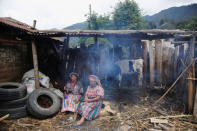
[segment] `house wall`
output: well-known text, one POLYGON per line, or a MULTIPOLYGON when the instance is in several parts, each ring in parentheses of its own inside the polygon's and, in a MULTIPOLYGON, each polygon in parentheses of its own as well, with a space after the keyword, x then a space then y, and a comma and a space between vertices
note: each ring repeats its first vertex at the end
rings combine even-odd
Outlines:
POLYGON ((30 66, 28 56, 28 44, 22 43, 13 43, 15 44, 7 43, 1 43, 0 41, 0 82, 7 82, 16 81, 20 82, 24 72, 27 71, 30 66))

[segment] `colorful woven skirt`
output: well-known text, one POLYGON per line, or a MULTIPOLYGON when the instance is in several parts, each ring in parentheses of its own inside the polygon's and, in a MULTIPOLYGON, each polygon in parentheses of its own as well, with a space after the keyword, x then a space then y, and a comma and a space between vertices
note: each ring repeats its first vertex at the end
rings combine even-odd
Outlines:
POLYGON ((76 112, 77 107, 78 103, 79 100, 81 95, 77 95, 69 94, 67 97, 67 99, 63 99, 61 112, 69 111, 72 112, 76 112))
POLYGON ((95 102, 81 102, 78 107, 77 112, 82 115, 82 116, 86 118, 86 120, 92 120, 99 116, 99 114, 101 110, 102 105, 102 101, 99 101, 95 102))

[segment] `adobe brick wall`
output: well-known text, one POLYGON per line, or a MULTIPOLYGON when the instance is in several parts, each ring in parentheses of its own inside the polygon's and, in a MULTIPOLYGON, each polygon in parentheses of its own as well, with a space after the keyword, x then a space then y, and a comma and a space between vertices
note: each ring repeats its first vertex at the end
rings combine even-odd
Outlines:
POLYGON ((0 82, 5 82, 16 81, 20 82, 24 72, 26 72, 30 67, 29 60, 28 49, 28 45, 23 43, 22 44, 16 43, 18 44, 0 43, 0 82))

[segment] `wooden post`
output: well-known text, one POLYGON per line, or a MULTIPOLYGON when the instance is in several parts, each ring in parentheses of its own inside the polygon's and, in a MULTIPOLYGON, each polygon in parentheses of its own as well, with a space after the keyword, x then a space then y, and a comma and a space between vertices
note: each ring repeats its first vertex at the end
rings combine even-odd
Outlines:
MULTIPOLYGON (((34 71, 35 83, 35 87, 38 88, 40 87, 39 82, 39 78, 38 63, 37 52, 36 45, 34 40, 32 40, 32 53, 33 57, 34 71)), ((34 30, 36 25, 36 20, 34 20, 33 26, 34 30)))
POLYGON ((179 46, 177 45, 175 45, 174 58, 174 79, 177 78, 178 73, 177 70, 177 63, 179 62, 177 62, 179 54, 179 46))
POLYGON ((143 86, 146 86, 147 81, 148 69, 148 41, 142 41, 143 55, 143 75, 144 73, 143 78, 143 86))
MULTIPOLYGON (((99 54, 97 53, 94 54, 96 55, 95 58, 96 56, 95 63, 95 72, 93 73, 98 74, 99 72, 99 54)), ((94 43, 96 46, 96 52, 99 52, 98 39, 98 38, 96 35, 94 38, 94 43)))
POLYGON ((94 42, 97 46, 98 48, 98 37, 96 35, 94 38, 94 42))
MULTIPOLYGON (((197 89, 195 88, 194 92, 195 91, 194 105, 194 107, 193 114, 196 119, 197 117, 197 89)), ((194 51, 196 50, 195 49, 197 46, 195 43, 194 51)), ((195 62, 194 64, 194 74, 195 72, 195 62)), ((193 53, 195 53, 195 58, 197 55, 197 53, 195 52, 193 53)), ((193 38, 194 40, 192 41, 195 41, 195 37, 193 38)), ((195 84, 194 87, 196 87, 196 86, 195 84)))
MULTIPOLYGON (((188 86, 188 111, 191 112, 193 108, 194 90, 195 90, 194 86, 195 88, 195 84, 193 80, 188 80, 187 84, 188 86)), ((194 57, 195 37, 194 37, 192 38, 191 39, 189 43, 189 52, 190 54, 188 59, 190 59, 189 62, 190 64, 191 62, 192 61, 194 57)), ((195 78, 195 62, 190 69, 188 73, 188 77, 191 78, 195 78)))
POLYGON ((161 74, 162 76, 162 41, 160 39, 156 39, 158 40, 155 40, 155 59, 156 73, 156 80, 160 85, 162 81, 161 77, 162 78, 161 74))
POLYGON ((67 50, 69 49, 69 44, 70 38, 68 35, 65 40, 64 38, 64 42, 62 55, 63 59, 61 60, 63 61, 62 64, 63 68, 62 69, 64 70, 63 75, 64 85, 67 80, 66 74, 69 73, 68 70, 68 63, 70 62, 68 62, 70 58, 70 56, 67 50))
POLYGON ((150 41, 149 44, 149 50, 150 64, 150 86, 152 87, 154 84, 155 78, 154 80, 155 74, 155 50, 153 45, 154 43, 154 41, 150 41))
POLYGON ((174 63, 173 65, 174 61, 174 57, 173 59, 174 53, 174 49, 170 48, 168 48, 168 52, 167 56, 168 60, 167 65, 167 85, 170 84, 174 82, 173 79, 173 74, 174 76, 173 72, 174 73, 173 67, 174 69, 174 63))

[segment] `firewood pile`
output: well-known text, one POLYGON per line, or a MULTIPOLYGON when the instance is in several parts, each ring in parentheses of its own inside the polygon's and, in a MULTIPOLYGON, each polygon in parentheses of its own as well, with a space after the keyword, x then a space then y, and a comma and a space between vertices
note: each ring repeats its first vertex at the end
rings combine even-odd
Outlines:
POLYGON ((174 95, 168 95, 164 98, 158 104, 153 107, 152 104, 163 94, 158 91, 146 89, 145 92, 143 88, 143 90, 124 89, 118 89, 106 90, 106 98, 104 101, 105 107, 102 112, 99 118, 95 120, 91 121, 86 121, 82 126, 74 127, 72 123, 76 123, 72 119, 73 114, 69 113, 59 113, 55 117, 48 119, 44 120, 40 120, 29 117, 16 120, 5 120, 0 123, 0 130, 13 130, 17 131, 22 130, 26 131, 35 130, 50 131, 48 130, 54 131, 53 130, 57 131, 70 130, 91 130, 95 131, 102 130, 106 131, 113 130, 117 131, 138 130, 149 130, 153 131, 164 130, 189 130, 187 129, 196 130, 197 128, 197 121, 190 115, 184 113, 184 106, 176 99, 175 99, 174 95))

